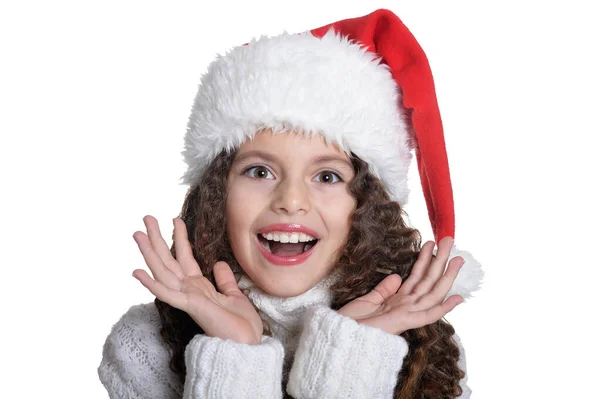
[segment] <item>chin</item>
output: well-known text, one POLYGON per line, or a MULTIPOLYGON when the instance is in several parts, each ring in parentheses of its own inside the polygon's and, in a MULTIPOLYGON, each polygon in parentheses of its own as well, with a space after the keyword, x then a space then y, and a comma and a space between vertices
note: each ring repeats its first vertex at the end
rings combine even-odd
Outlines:
POLYGON ((300 295, 308 291, 316 285, 319 281, 313 282, 301 282, 296 278, 292 278, 291 281, 286 281, 287 279, 279 277, 278 278, 266 281, 263 279, 259 279, 253 280, 256 285, 266 293, 272 296, 284 298, 295 297, 300 295))
POLYGON ((303 287, 292 289, 285 287, 276 287, 273 289, 263 289, 266 293, 272 296, 283 298, 287 298, 294 297, 298 296, 308 291, 311 287, 303 287))
POLYGON ((300 264, 292 266, 279 266, 271 263, 258 251, 253 248, 245 254, 247 255, 238 257, 240 265, 248 277, 259 288, 267 294, 276 297, 284 298, 295 297, 303 294, 311 289, 328 276, 336 263, 331 260, 336 259, 336 255, 323 256, 321 252, 328 252, 326 248, 321 248, 316 252, 306 261, 300 264), (323 258, 329 259, 329 261, 323 261, 323 258))

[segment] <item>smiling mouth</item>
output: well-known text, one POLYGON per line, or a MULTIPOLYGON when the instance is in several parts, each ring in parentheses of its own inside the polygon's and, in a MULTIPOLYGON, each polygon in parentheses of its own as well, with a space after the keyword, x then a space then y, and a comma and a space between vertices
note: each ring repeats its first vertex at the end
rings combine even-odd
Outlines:
POLYGON ((308 251, 318 243, 319 239, 314 239, 304 242, 289 242, 285 243, 280 241, 265 238, 262 234, 258 234, 258 239, 261 245, 270 253, 280 257, 294 257, 302 254, 308 251))

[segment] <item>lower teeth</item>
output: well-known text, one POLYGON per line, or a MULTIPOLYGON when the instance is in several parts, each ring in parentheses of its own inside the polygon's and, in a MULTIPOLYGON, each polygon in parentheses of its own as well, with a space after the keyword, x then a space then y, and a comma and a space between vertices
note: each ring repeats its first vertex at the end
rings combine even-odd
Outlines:
POLYGON ((268 251, 271 252, 270 247, 270 245, 268 241, 261 241, 262 246, 268 251))

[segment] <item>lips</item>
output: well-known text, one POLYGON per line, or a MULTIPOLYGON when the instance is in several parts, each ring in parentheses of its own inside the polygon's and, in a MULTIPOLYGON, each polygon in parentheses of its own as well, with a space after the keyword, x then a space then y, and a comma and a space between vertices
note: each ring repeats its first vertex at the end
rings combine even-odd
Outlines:
MULTIPOLYGON (((280 266, 292 266, 300 264, 306 261, 312 254, 317 246, 319 241, 317 233, 307 227, 297 224, 274 224, 261 229, 256 237, 256 242, 260 252, 270 263, 280 266), (294 244, 281 244, 278 242, 268 241, 263 237, 270 233, 274 233, 276 237, 278 233, 289 233, 296 237, 300 234, 317 238, 305 244, 308 249, 301 253, 289 255, 283 255, 280 247, 279 254, 274 253, 269 249, 276 244, 293 246, 302 245, 302 243, 294 244)), ((299 242, 297 240, 291 242, 299 242)), ((294 252, 292 248, 289 249, 294 252)), ((275 240, 279 240, 277 237, 275 240)), ((287 241, 282 241, 282 243, 287 241)))

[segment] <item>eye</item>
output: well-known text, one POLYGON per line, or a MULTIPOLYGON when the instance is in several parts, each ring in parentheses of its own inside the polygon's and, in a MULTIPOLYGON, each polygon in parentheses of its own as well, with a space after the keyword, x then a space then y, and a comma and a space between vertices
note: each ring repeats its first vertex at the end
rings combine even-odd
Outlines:
POLYGON ((341 177, 336 173, 331 171, 321 171, 317 176, 317 181, 322 183, 331 184, 335 183, 340 182, 342 181, 341 177))
POLYGON ((247 168, 244 172, 244 174, 255 179, 274 179, 274 177, 270 171, 264 166, 254 166, 247 168))

